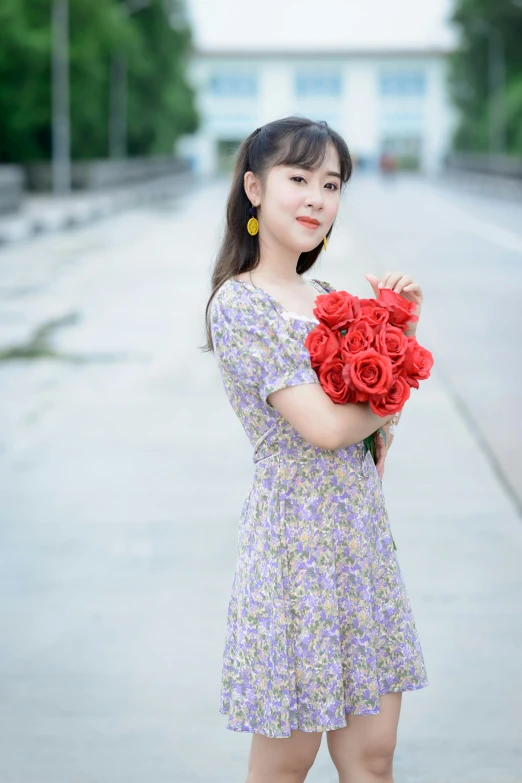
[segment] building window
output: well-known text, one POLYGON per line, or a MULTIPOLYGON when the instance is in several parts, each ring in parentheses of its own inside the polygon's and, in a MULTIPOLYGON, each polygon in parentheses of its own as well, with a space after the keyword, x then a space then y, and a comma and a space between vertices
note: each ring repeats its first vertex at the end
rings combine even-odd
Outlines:
POLYGON ((396 111, 392 112, 386 112, 382 113, 380 123, 382 129, 394 133, 418 131, 422 130, 424 122, 424 116, 422 112, 416 111, 396 111))
POLYGON ((214 73, 210 79, 210 91, 214 96, 223 97, 255 97, 257 90, 257 79, 255 74, 248 74, 233 72, 214 73))
POLYGON ((315 72, 298 72, 295 76, 295 92, 298 97, 337 97, 341 95, 341 75, 338 73, 321 73, 315 72))
POLYGON ((402 70, 400 71, 387 71, 381 72, 379 80, 379 87, 381 95, 392 96, 421 96, 425 94, 426 90, 426 75, 423 71, 409 70, 402 70))

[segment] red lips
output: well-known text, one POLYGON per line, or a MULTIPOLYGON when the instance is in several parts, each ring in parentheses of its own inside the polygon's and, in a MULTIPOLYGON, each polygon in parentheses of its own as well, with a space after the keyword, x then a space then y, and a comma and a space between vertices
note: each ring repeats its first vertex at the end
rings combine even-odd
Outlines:
POLYGON ((304 217, 300 217, 296 219, 302 223, 312 227, 316 227, 320 225, 319 221, 316 220, 311 218, 304 217))

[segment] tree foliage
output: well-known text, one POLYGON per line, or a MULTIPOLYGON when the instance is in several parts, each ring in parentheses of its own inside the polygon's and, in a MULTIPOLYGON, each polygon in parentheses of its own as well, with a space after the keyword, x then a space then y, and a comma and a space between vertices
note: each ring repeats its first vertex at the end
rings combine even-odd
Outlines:
POLYGON ((460 46, 450 59, 450 87, 454 101, 459 111, 459 121, 455 138, 455 147, 460 150, 487 151, 489 147, 489 47, 488 26, 495 28, 500 33, 503 45, 506 71, 506 112, 507 116, 506 139, 508 152, 522 154, 522 0, 456 0, 452 20, 460 35, 460 46))
MULTIPOLYGON (((69 0, 69 33, 71 150, 74 160, 108 156, 108 145, 110 63, 113 56, 123 56, 128 64, 128 124, 129 152, 135 156, 171 152, 177 136, 195 131, 199 122, 193 90, 186 78, 186 62, 191 43, 191 31, 185 23, 170 23, 176 12, 178 21, 182 16, 177 0, 152 0, 137 13, 129 15, 122 0, 69 0)), ((49 159, 51 154, 52 91, 51 80, 52 37, 51 32, 51 0, 0 0, 0 162, 20 162, 49 159)))

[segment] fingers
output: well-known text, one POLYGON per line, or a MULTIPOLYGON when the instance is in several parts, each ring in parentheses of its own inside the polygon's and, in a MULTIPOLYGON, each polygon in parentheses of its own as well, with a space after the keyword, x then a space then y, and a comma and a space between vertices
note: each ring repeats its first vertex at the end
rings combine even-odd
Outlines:
POLYGON ((404 291, 410 294, 414 294, 418 296, 422 296, 420 285, 412 280, 410 276, 405 275, 399 271, 386 271, 380 281, 375 275, 368 273, 365 276, 372 286, 377 297, 378 297, 379 289, 386 288, 393 290, 398 294, 404 291))
POLYGON ((403 276, 398 281, 395 286, 393 290, 397 293, 400 294, 405 288, 407 286, 412 283, 411 277, 403 276))
POLYGON ((383 462, 385 458, 387 450, 384 439, 381 433, 378 431, 375 442, 376 448, 376 455, 378 463, 383 462))
MULTIPOLYGON (((423 293, 419 284, 415 282, 410 277, 398 272, 387 272, 378 284, 378 292, 381 288, 388 288, 401 295, 406 299, 414 302, 418 306, 422 305, 423 297, 423 293)), ((380 298, 377 291, 377 298, 380 298)))
POLYGON ((376 446, 376 468, 379 476, 382 480, 384 469, 385 460, 387 452, 387 448, 383 437, 381 433, 377 432, 375 440, 376 446))
POLYGON ((405 287, 413 283, 411 277, 404 275, 399 270, 394 272, 387 272, 378 285, 379 288, 389 288, 399 294, 405 287))
POLYGON ((393 273, 390 271, 386 271, 388 272, 385 272, 380 281, 378 285, 379 288, 389 287, 388 282, 390 278, 393 273))
POLYGON ((376 464, 376 468, 379 475, 381 479, 384 471, 385 457, 386 456, 381 456, 383 457, 379 458, 376 464))
POLYGON ((404 291, 412 292, 420 294, 421 292, 421 288, 419 284, 417 283, 410 283, 403 288, 404 291))

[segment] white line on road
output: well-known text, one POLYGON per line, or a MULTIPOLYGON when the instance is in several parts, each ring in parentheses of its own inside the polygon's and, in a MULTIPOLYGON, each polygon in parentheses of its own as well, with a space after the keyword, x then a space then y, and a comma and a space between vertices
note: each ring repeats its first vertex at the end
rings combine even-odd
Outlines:
POLYGON ((435 196, 440 199, 446 206, 451 208, 461 222, 461 228, 494 244, 505 249, 513 251, 522 254, 522 236, 509 230, 476 218, 470 215, 450 201, 439 194, 435 196))
POLYGON ((473 233, 505 249, 514 251, 522 254, 522 237, 506 229, 502 228, 490 223, 482 222, 463 213, 462 214, 468 226, 463 226, 473 233))

